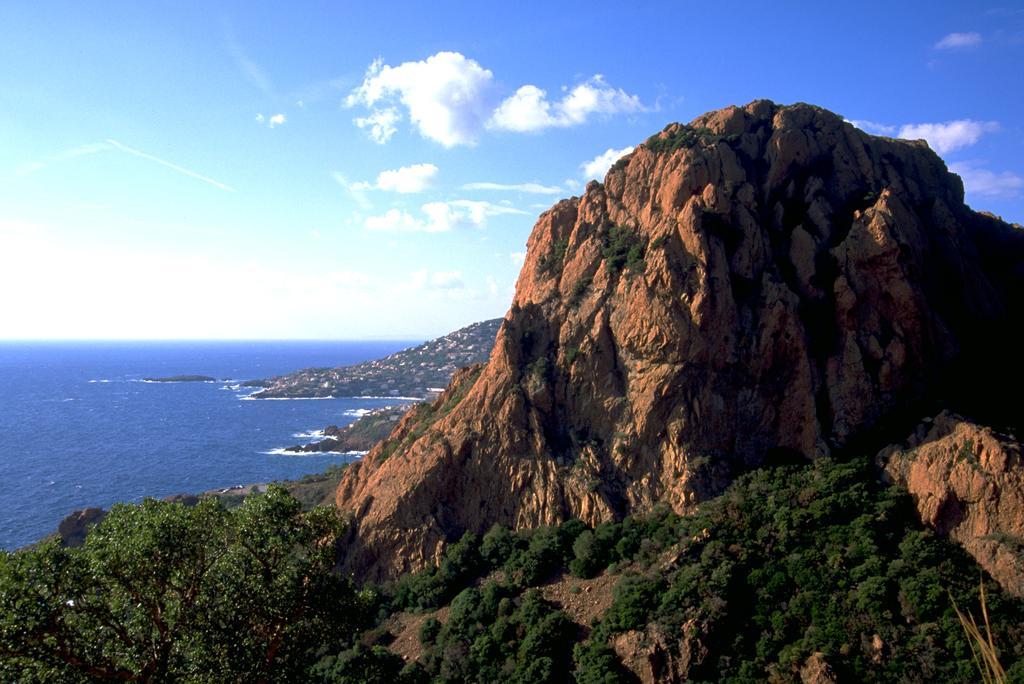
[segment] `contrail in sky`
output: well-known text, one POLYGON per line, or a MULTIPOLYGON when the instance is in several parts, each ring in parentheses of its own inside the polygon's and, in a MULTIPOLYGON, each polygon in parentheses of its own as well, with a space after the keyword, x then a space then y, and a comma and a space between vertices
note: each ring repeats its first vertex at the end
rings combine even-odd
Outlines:
POLYGON ((114 139, 107 139, 106 142, 113 147, 126 153, 148 160, 152 161, 182 174, 196 179, 211 185, 225 191, 234 192, 234 188, 209 177, 137 149, 125 145, 114 139))

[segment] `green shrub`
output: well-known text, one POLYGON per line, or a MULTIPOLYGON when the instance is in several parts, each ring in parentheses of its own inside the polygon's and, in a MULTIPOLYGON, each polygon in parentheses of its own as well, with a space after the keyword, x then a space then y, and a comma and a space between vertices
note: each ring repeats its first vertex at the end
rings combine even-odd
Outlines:
POLYGON ((525 543, 507 528, 495 523, 483 537, 480 552, 482 557, 492 570, 505 564, 512 555, 525 547, 525 543))
POLYGON ((434 643, 441 630, 441 623, 436 617, 429 617, 422 624, 418 633, 418 639, 423 646, 429 646, 434 643))
POLYGON ((642 265, 645 252, 645 244, 636 231, 626 227, 615 225, 610 228, 605 238, 601 256, 606 260, 610 273, 616 274, 624 270, 638 270, 642 265))
POLYGON ((377 611, 377 592, 360 590, 335 571, 334 542, 345 528, 335 509, 319 508, 307 513, 283 488, 272 484, 264 494, 249 495, 240 506, 229 511, 212 498, 193 506, 149 500, 137 505, 115 505, 103 521, 93 529, 80 549, 63 549, 55 542, 12 554, 0 553, 0 681, 82 681, 100 678, 172 681, 191 679, 197 672, 215 681, 304 680, 322 652, 346 645, 377 611))
POLYGON ((633 681, 633 677, 624 667, 613 649, 605 643, 592 641, 577 644, 574 648, 574 656, 575 668, 573 675, 577 684, 620 684, 633 681))
POLYGON ((647 148, 656 153, 668 153, 683 148, 689 148, 701 143, 706 144, 711 144, 723 139, 708 128, 696 128, 686 125, 678 125, 677 129, 670 135, 663 137, 656 135, 652 136, 644 143, 647 148))
POLYGON ((402 658, 382 646, 365 647, 358 644, 355 647, 336 656, 332 656, 322 659, 313 670, 313 680, 328 683, 336 683, 359 682, 363 684, 400 684, 405 678, 403 674, 404 662, 402 658))
POLYGON ((571 367, 575 360, 580 354, 580 348, 577 346, 571 345, 564 348, 564 356, 567 366, 571 367))
POLYGON ((586 292, 592 282, 592 278, 585 278, 576 282, 573 286, 568 301, 568 305, 573 308, 577 307, 581 303, 586 292))
POLYGON ((613 602, 602 618, 601 628, 609 632, 620 632, 644 628, 648 621, 648 613, 657 606, 666 587, 663 579, 641 575, 627 575, 615 586, 613 602))
POLYGON ((601 523, 593 531, 582 533, 575 541, 573 547, 573 558, 569 565, 570 571, 575 575, 582 578, 590 578, 596 576, 612 563, 619 559, 615 549, 621 535, 622 527, 621 523, 601 523))
POLYGON ((568 237, 564 237, 554 242, 552 246, 552 250, 549 254, 542 257, 540 263, 541 270, 548 273, 560 273, 563 265, 568 247, 568 237))

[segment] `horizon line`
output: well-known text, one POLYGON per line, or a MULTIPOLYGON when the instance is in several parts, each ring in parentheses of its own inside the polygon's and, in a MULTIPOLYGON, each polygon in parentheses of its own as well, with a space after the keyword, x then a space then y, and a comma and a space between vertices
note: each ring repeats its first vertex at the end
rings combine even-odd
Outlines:
POLYGON ((161 343, 178 342, 192 343, 201 342, 235 343, 248 342, 395 342, 403 342, 432 339, 443 336, 448 333, 443 333, 439 335, 425 336, 326 338, 211 338, 64 338, 6 338, 0 337, 0 344, 11 343, 134 343, 159 342, 161 343))

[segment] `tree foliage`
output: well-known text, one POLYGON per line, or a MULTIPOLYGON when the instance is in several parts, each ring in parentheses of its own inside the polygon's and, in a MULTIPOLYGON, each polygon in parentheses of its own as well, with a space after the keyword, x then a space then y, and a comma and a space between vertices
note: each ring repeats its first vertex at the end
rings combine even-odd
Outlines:
POLYGON ((272 486, 266 494, 250 497, 239 508, 228 511, 215 500, 205 500, 194 506, 148 500, 139 505, 115 505, 105 520, 92 531, 81 549, 65 549, 50 541, 37 549, 0 556, 0 681, 109 681, 304 681, 306 669, 314 662, 326 635, 354 635, 374 606, 373 594, 358 592, 350 581, 333 572, 336 541, 343 527, 334 510, 321 507, 308 513, 282 488, 272 486))

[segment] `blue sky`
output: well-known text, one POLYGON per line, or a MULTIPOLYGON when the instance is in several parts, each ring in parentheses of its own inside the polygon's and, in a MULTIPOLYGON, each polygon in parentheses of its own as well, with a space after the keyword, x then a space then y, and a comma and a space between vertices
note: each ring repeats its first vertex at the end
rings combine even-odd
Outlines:
POLYGON ((530 229, 538 213, 558 199, 578 193, 588 177, 599 177, 616 156, 672 121, 687 121, 708 110, 761 98, 822 104, 875 133, 925 138, 965 180, 969 205, 1024 222, 1024 128, 1021 121, 1024 63, 1024 3, 769 3, 621 2, 413 3, 12 2, 0 6, 0 314, 0 338, 426 338, 506 311, 530 229))

